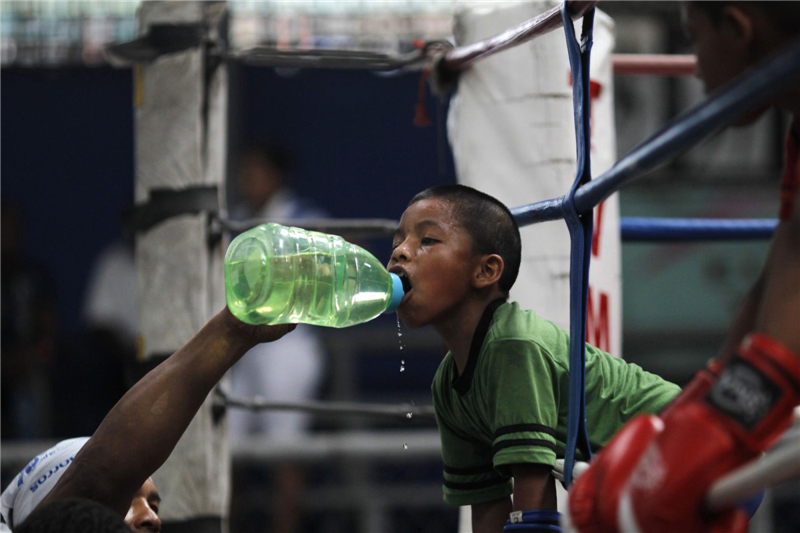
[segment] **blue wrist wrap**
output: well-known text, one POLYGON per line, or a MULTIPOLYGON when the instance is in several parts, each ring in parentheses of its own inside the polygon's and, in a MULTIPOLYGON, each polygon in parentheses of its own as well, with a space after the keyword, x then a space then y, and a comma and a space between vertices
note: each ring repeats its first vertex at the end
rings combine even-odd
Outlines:
POLYGON ((560 523, 561 514, 556 511, 528 511, 524 512, 518 511, 511 513, 510 518, 504 528, 504 531, 520 531, 542 533, 560 533, 562 530, 560 523))

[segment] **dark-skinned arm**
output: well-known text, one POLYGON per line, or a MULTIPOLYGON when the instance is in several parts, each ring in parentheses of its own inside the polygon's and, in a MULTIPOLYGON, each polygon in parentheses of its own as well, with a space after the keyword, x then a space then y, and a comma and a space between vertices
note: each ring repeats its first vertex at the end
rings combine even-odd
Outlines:
POLYGON ((240 322, 225 308, 208 322, 187 344, 149 373, 127 392, 108 414, 92 437, 83 447, 57 484, 39 506, 64 498, 77 497, 91 499, 107 505, 122 516, 127 512, 132 498, 141 485, 165 462, 209 393, 226 372, 251 348, 259 343, 275 341, 294 329, 295 325, 251 326, 240 322))
POLYGON ((732 325, 728 336, 718 358, 725 364, 732 359, 745 336, 756 331, 767 334, 784 344, 795 353, 800 353, 800 330, 797 326, 797 318, 800 313, 800 207, 789 221, 780 221, 773 237, 764 270, 743 304, 732 325))
POLYGON ((473 533, 497 533, 502 532, 512 511, 557 510, 556 499, 555 480, 551 473, 552 467, 547 465, 539 464, 512 464, 511 469, 514 482, 513 506, 510 497, 472 506, 472 519, 473 533))
POLYGON ((513 464, 511 469, 514 480, 513 511, 557 510, 555 479, 552 474, 552 466, 541 464, 513 464))
POLYGON ((472 505, 472 527, 473 533, 501 533, 512 510, 511 498, 507 496, 506 497, 488 502, 472 505))
POLYGON ((763 294, 764 280, 764 273, 762 273, 747 295, 743 304, 733 321, 730 328, 724 344, 719 353, 718 357, 721 362, 726 363, 732 359, 745 336, 753 330, 758 309, 763 294))
POLYGON ((800 357, 800 284, 800 202, 796 202, 792 218, 781 222, 777 228, 766 266, 763 293, 755 319, 754 331, 766 334, 783 344, 797 356, 800 357))

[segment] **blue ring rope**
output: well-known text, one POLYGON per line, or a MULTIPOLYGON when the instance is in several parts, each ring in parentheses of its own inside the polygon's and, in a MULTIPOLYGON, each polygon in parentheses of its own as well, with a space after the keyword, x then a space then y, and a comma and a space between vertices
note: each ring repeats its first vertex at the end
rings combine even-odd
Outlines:
POLYGON ((570 346, 569 399, 564 472, 564 484, 568 489, 572 481, 572 472, 577 448, 581 449, 588 461, 592 457, 586 425, 585 406, 585 351, 586 317, 593 225, 593 211, 582 214, 578 211, 575 199, 577 190, 591 181, 590 134, 590 54, 593 42, 594 7, 583 16, 581 43, 577 41, 572 20, 565 0, 561 9, 572 76, 577 156, 577 170, 575 179, 561 206, 562 214, 569 230, 571 243, 570 274, 570 346))
POLYGON ((622 217, 620 221, 621 239, 626 242, 680 242, 701 241, 766 240, 771 238, 778 223, 777 219, 687 219, 622 217))

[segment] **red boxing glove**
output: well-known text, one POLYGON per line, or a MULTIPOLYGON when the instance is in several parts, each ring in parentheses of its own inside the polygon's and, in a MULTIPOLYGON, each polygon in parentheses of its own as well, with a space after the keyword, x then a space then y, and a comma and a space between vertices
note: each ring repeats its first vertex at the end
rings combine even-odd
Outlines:
POLYGON ((569 491, 569 513, 573 527, 581 533, 609 533, 617 531, 617 509, 621 494, 630 477, 648 446, 662 428, 663 424, 656 416, 641 416, 632 420, 622 428, 596 458, 592 462, 590 468, 575 481, 569 491))
MULTIPOLYGON (((580 533, 606 533, 617 532, 617 511, 622 492, 651 442, 663 430, 664 424, 661 418, 654 416, 639 416, 632 420, 621 429, 595 459, 588 470, 578 478, 571 488, 569 494, 569 512, 572 524, 580 533)), ((712 360, 707 369, 699 370, 695 377, 662 413, 663 416, 678 406, 705 395, 714 383, 721 370, 721 363, 712 360)))
POLYGON ((704 510, 705 496, 713 482, 738 466, 754 458, 776 440, 789 424, 793 408, 800 402, 800 360, 777 342, 763 335, 753 335, 742 344, 739 354, 718 377, 704 370, 668 408, 661 417, 643 416, 630 422, 597 457, 591 468, 577 480, 570 493, 570 512, 573 523, 581 533, 619 532, 664 533, 670 532, 695 533, 714 531, 746 531, 747 520, 739 509, 712 516, 704 510))

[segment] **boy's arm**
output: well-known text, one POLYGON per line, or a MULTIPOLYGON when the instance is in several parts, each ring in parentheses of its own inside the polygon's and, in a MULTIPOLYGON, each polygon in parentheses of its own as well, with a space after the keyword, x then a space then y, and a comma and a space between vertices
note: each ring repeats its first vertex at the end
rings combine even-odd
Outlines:
POLYGON ((92 437, 84 446, 54 488, 39 506, 60 499, 74 497, 88 498, 105 504, 124 517, 133 496, 146 479, 165 462, 208 394, 223 375, 255 344, 277 340, 294 329, 295 325, 250 326, 239 321, 225 308, 208 322, 186 345, 149 373, 127 392, 108 414, 92 437))
POLYGON ((502 532, 505 525, 512 510, 511 498, 507 496, 504 498, 483 503, 472 505, 472 527, 473 533, 498 533, 502 532))
POLYGON ((555 482, 551 472, 552 466, 540 464, 515 464, 510 466, 514 481, 513 506, 510 498, 505 498, 472 506, 472 519, 473 533, 497 533, 502 531, 512 511, 557 510, 555 482))
POLYGON ((552 474, 552 466, 541 464, 515 464, 510 466, 514 482, 513 505, 513 511, 557 510, 555 479, 552 474))

